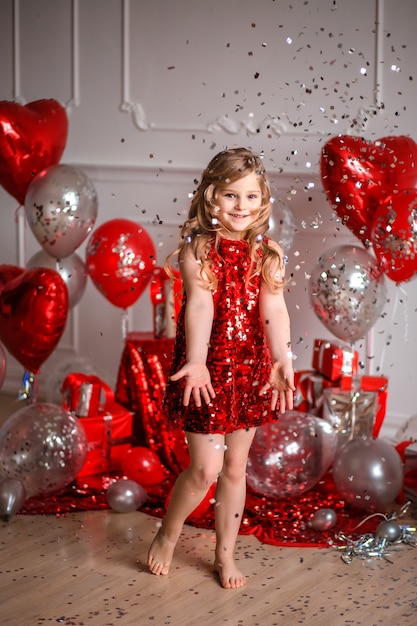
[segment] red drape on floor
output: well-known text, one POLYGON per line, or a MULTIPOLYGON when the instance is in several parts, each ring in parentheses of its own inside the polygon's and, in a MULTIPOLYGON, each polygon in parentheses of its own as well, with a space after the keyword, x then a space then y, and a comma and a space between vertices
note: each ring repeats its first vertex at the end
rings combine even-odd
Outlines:
MULTIPOLYGON (((155 339, 151 333, 128 333, 120 364, 115 394, 115 400, 134 413, 133 432, 136 445, 145 445, 155 451, 166 468, 166 479, 160 484, 147 488, 148 500, 139 510, 158 517, 163 517, 166 503, 177 475, 187 464, 188 454, 183 431, 170 429, 162 413, 162 401, 173 343, 173 339, 155 339)), ((264 543, 281 546, 322 547, 340 543, 337 537, 338 532, 353 538, 367 532, 374 532, 381 518, 376 516, 364 522, 368 514, 350 507, 339 497, 330 472, 313 488, 297 497, 281 500, 263 496, 248 488, 246 504, 240 534, 245 535, 253 534, 264 543), (308 522, 316 510, 326 508, 333 509, 337 516, 337 523, 331 530, 320 531, 310 528, 308 522)), ((76 480, 60 493, 32 498, 26 502, 22 513, 62 514, 73 511, 109 509, 106 497, 106 489, 110 483, 123 475, 108 475, 84 476, 76 480)), ((214 511, 209 495, 190 517, 187 522, 199 528, 214 529, 214 511)))

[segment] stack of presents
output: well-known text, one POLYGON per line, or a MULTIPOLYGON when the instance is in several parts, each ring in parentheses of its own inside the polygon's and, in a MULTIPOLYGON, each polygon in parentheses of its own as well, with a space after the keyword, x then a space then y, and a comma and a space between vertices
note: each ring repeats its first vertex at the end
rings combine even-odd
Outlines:
POLYGON ((85 462, 76 478, 121 471, 123 455, 134 445, 132 431, 133 425, 133 414, 129 409, 116 402, 112 389, 98 376, 79 373, 70 373, 63 382, 63 406, 82 421, 88 440, 88 450, 85 462))
MULTIPOLYGON (((359 355, 349 345, 336 341, 316 339, 313 346, 312 369, 297 371, 295 377, 296 392, 293 405, 296 410, 321 417, 330 423, 337 433, 339 447, 354 437, 378 437, 385 417, 388 391, 388 379, 380 376, 358 375, 359 355)), ((417 504, 417 443, 414 439, 397 443, 396 448, 404 461, 404 497, 417 504)))
MULTIPOLYGON (((312 369, 297 371, 295 375, 296 391, 294 401, 294 409, 299 412, 307 413, 327 420, 337 432, 339 445, 357 436, 378 437, 386 413, 388 378, 378 376, 358 375, 359 355, 349 345, 333 340, 316 339, 313 344, 312 369)), ((140 445, 133 436, 135 415, 129 408, 117 402, 110 387, 98 377, 74 372, 66 378, 63 385, 63 406, 82 420, 89 443, 86 461, 78 477, 121 471, 123 455, 131 446, 140 445)), ((417 451, 414 442, 407 442, 402 451, 404 460, 413 470, 414 475, 406 487, 410 500, 417 476, 417 451)))
POLYGON ((385 416, 388 390, 388 379, 377 376, 358 376, 359 354, 348 345, 337 341, 317 339, 313 343, 312 370, 299 370, 295 376, 296 391, 294 401, 295 410, 324 418, 333 425, 341 441, 357 436, 378 436, 385 416))

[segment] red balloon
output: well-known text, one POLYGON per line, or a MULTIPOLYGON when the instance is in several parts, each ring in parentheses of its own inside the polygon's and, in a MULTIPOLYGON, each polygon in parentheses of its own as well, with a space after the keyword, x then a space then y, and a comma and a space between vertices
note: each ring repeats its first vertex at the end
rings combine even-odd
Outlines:
POLYGON ((323 147, 321 157, 321 173, 322 183, 328 198, 333 208, 342 221, 365 245, 369 245, 369 225, 380 199, 386 196, 386 181, 387 159, 382 148, 362 138, 343 135, 331 138, 323 147))
POLYGON ((25 272, 24 268, 12 265, 4 264, 0 266, 0 289, 6 284, 15 278, 19 276, 25 272))
POLYGON ((9 352, 21 363, 26 370, 36 374, 43 363, 50 355, 58 343, 64 331, 68 312, 68 292, 65 283, 57 272, 51 269, 43 268, 37 268, 27 271, 16 268, 16 276, 13 276, 12 265, 0 265, 0 339, 9 352))
POLYGON ((409 189, 417 186, 417 143, 409 137, 405 136, 389 136, 378 139, 374 145, 379 145, 384 151, 387 157, 389 165, 386 175, 388 184, 392 190, 409 189))
POLYGON ((417 242, 416 238, 417 228, 417 189, 403 189, 389 196, 380 206, 375 214, 371 231, 371 241, 380 267, 389 278, 397 283, 410 280, 417 274, 417 242))
POLYGON ((68 121, 65 109, 54 99, 33 101, 24 106, 14 102, 6 101, 0 101, 0 185, 23 205, 28 187, 35 176, 42 170, 47 167, 58 163, 64 151, 66 143, 68 130, 68 121))
POLYGON ((149 235, 138 223, 125 219, 113 219, 99 226, 92 234, 87 244, 86 257, 87 271, 97 288, 109 302, 121 308, 127 308, 136 302, 147 286, 151 279, 155 267, 156 257, 154 245, 149 235))
POLYGON ((366 246, 370 246, 370 230, 374 215, 381 202, 394 190, 413 187, 417 184, 417 145, 411 138, 404 136, 382 138, 374 142, 368 141, 361 137, 342 135, 331 138, 323 147, 321 157, 321 173, 322 183, 332 207, 343 222, 366 246))
POLYGON ((122 469, 127 478, 134 480, 144 487, 157 484, 163 481, 165 477, 165 470, 156 453, 149 448, 138 446, 128 450, 122 460, 122 469))

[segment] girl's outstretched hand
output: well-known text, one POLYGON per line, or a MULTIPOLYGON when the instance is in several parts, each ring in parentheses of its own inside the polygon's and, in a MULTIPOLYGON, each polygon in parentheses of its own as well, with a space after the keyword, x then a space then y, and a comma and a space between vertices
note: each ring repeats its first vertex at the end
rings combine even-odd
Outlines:
POLYGON ((170 377, 170 380, 175 382, 185 377, 186 381, 183 397, 183 405, 188 407, 191 396, 192 396, 197 407, 201 407, 202 399, 208 404, 210 403, 211 399, 215 397, 215 392, 211 384, 211 379, 209 371, 205 363, 201 362, 187 362, 180 370, 170 377))
POLYGON ((286 367, 276 362, 273 366, 270 373, 269 380, 260 390, 260 395, 264 394, 272 387, 271 409, 275 410, 278 404, 280 413, 283 413, 287 410, 293 410, 293 395, 295 390, 294 381, 294 375, 292 367, 286 367))

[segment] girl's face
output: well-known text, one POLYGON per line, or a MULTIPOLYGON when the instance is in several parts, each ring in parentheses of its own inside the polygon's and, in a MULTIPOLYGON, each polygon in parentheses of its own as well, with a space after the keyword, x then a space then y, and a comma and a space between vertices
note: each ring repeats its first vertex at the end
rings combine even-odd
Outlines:
POLYGON ((230 239, 240 239, 243 235, 251 226, 258 216, 262 203, 262 194, 256 173, 253 172, 217 191, 215 201, 215 205, 219 210, 214 212, 214 217, 218 219, 219 225, 223 225, 225 232, 221 234, 230 239))

